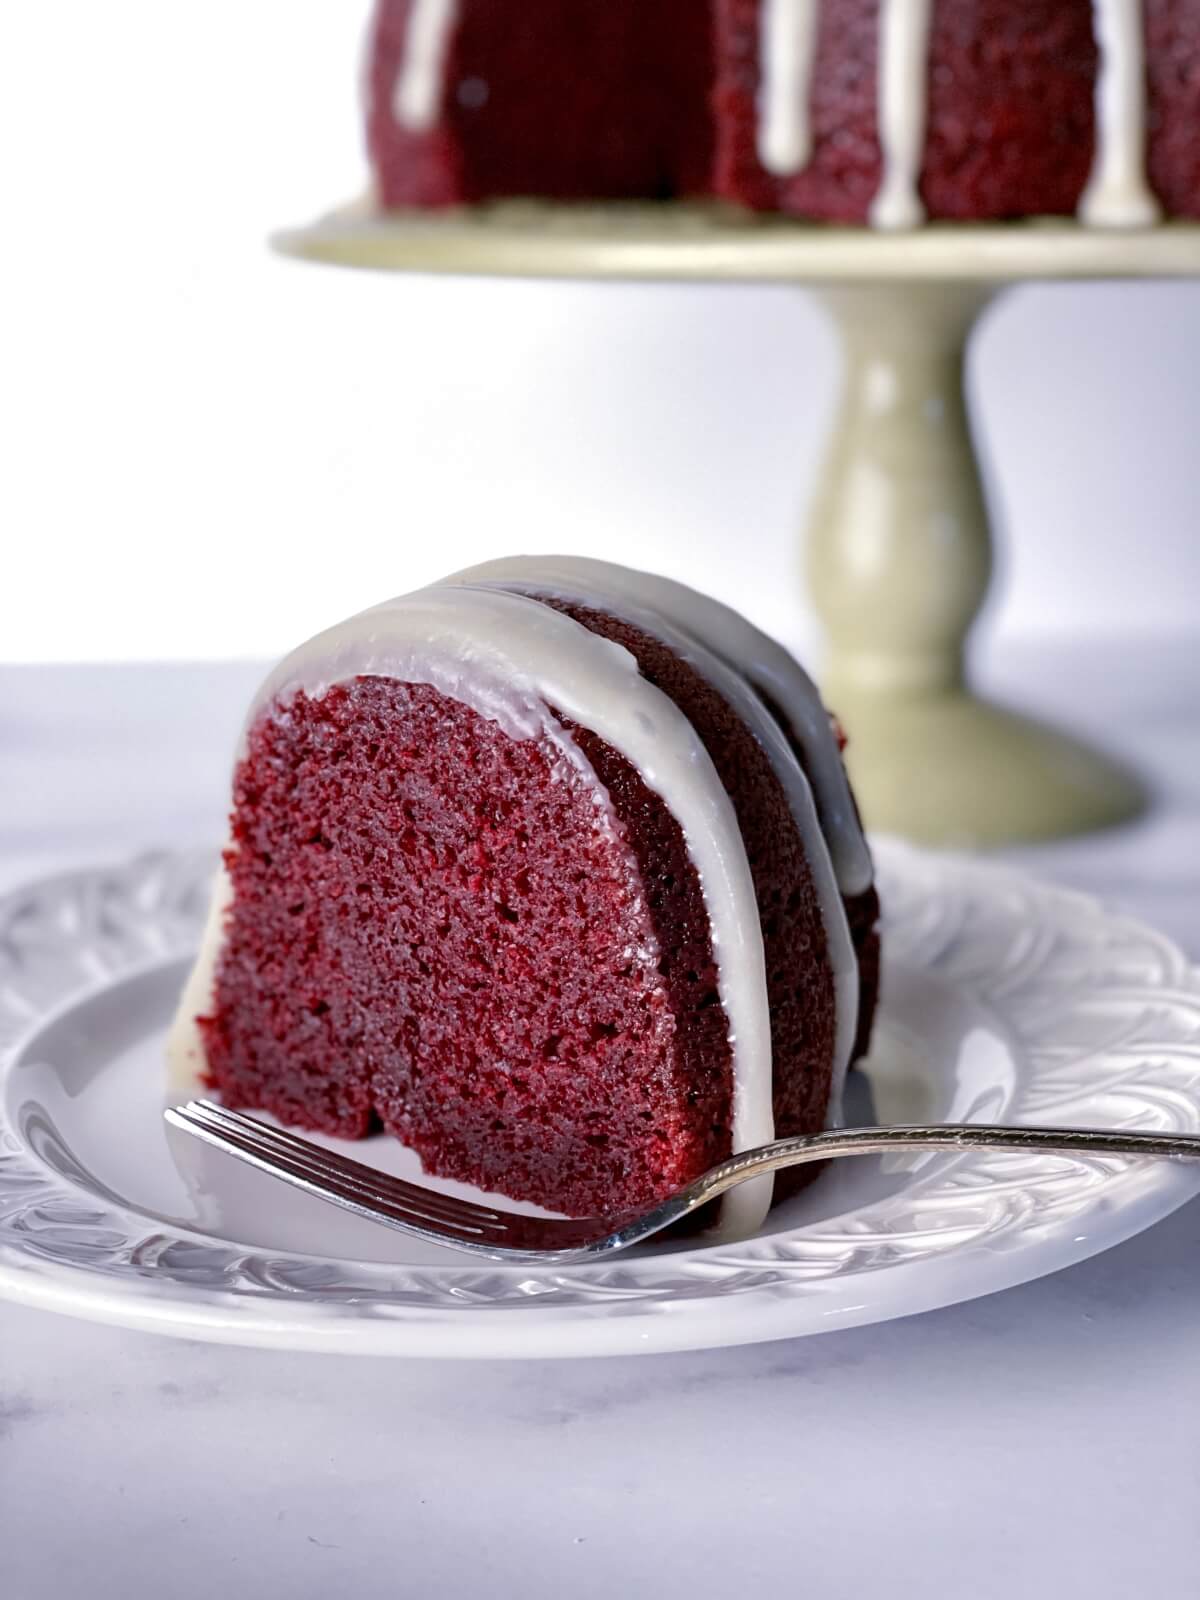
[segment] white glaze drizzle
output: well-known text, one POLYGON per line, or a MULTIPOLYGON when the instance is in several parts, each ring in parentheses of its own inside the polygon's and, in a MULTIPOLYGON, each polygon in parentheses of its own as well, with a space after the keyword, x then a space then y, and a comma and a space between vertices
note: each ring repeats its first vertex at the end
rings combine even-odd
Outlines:
POLYGON ((918 191, 924 152, 928 103, 928 59, 933 0, 880 0, 880 23, 877 112, 883 171, 880 187, 870 207, 870 223, 882 230, 900 230, 918 226, 926 216, 918 191))
POLYGON ((1096 154, 1092 172, 1080 205, 1080 219, 1093 227, 1129 228, 1154 224, 1162 211, 1148 184, 1144 166, 1147 127, 1145 33, 1142 0, 1093 0, 1096 36, 1101 56, 1095 91, 1096 154))
MULTIPOLYGON (((437 586, 365 611, 301 646, 270 675, 252 704, 246 728, 265 710, 301 689, 318 696, 332 685, 366 674, 431 685, 495 721, 513 738, 550 738, 596 788, 599 826, 608 797, 588 764, 547 707, 591 729, 634 765, 648 786, 661 796, 683 830, 709 915, 720 999, 728 1024, 734 1071, 733 1150, 743 1150, 773 1137, 772 1058, 764 956, 756 899, 744 844, 731 803, 693 727, 668 697, 641 677, 632 655, 549 607, 515 594, 455 585, 437 586)), ((195 1015, 205 1009, 223 930, 214 918, 172 1033, 171 1054, 177 1061, 196 1048, 195 1015), (197 994, 207 972, 206 997, 197 994)), ((719 1228, 725 1237, 742 1237, 759 1227, 770 1204, 770 1179, 741 1185, 723 1200, 719 1228)))
POLYGON ((402 58, 393 89, 392 110, 397 123, 414 133, 428 131, 436 122, 442 101, 446 54, 457 10, 457 0, 412 0, 405 37, 402 58))
POLYGON ((818 30, 818 0, 763 0, 760 22, 760 79, 758 101, 757 151, 763 168, 783 178, 802 172, 813 155, 810 100, 818 30))
POLYGON ((589 558, 552 555, 512 557, 482 564, 455 575, 451 581, 499 583, 528 588, 533 586, 564 599, 590 595, 597 610, 612 609, 614 603, 659 616, 712 652, 767 696, 780 711, 805 756, 820 821, 840 889, 846 897, 863 893, 873 882, 873 868, 830 720, 815 684, 789 652, 730 607, 687 586, 664 577, 589 558))
MULTIPOLYGON (((858 962, 839 886, 811 787, 776 718, 754 691, 741 663, 720 648, 722 614, 740 625, 739 635, 758 633, 734 612, 678 583, 600 561, 567 557, 517 557, 469 570, 453 579, 470 583, 520 584, 525 590, 569 601, 624 619, 666 644, 717 690, 762 745, 783 788, 810 867, 826 937, 827 955, 834 983, 836 1024, 828 1125, 840 1126, 842 1093, 857 1030, 859 1006, 858 962)), ((823 719, 825 735, 840 771, 840 755, 814 687, 806 680, 823 719)))

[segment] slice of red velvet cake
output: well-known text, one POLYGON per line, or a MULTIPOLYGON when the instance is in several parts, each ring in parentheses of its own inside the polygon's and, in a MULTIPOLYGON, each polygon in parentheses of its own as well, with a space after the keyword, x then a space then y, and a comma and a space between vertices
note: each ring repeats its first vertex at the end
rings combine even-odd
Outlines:
MULTIPOLYGON (((652 1203, 732 1152, 836 1120, 842 1077, 869 1037, 879 957, 871 866, 831 724, 811 683, 789 655, 729 609, 677 584, 603 563, 567 558, 519 558, 482 567, 356 616, 302 646, 271 674, 250 711, 235 769, 231 836, 203 950, 179 1008, 170 1047, 173 1086, 204 1082, 231 1105, 269 1110, 289 1124, 355 1138, 383 1129, 417 1150, 427 1170, 573 1215, 613 1215, 652 1203)), ((725 1232, 752 1231, 769 1205, 770 1188, 746 1184, 723 1202, 725 1232)))

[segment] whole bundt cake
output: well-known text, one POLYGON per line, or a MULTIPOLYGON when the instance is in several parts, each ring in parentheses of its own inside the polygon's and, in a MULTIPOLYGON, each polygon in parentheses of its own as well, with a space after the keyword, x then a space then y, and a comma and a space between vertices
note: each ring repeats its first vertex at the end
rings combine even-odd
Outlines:
MULTIPOLYGON (((427 1170, 568 1214, 610 1216, 652 1203, 733 1152, 836 1119, 843 1073, 868 1040, 875 1000, 879 940, 872 871, 832 725, 809 679, 785 651, 728 608, 670 581, 591 560, 522 557, 481 567, 360 614, 307 642, 272 673, 251 707, 234 773, 231 835, 203 949, 182 1000, 169 1047, 174 1088, 205 1082, 233 1106, 265 1109, 291 1124, 353 1138, 383 1129, 418 1151, 427 1170)), ((752 1231, 770 1203, 769 1185, 745 1184, 725 1199, 721 1223, 728 1233, 752 1231)))
POLYGON ((367 68, 368 139, 379 199, 385 208, 444 206, 519 195, 561 199, 710 197, 811 219, 903 228, 929 218, 981 220, 1062 214, 1099 226, 1145 226, 1163 213, 1200 217, 1200 0, 379 0, 367 68))

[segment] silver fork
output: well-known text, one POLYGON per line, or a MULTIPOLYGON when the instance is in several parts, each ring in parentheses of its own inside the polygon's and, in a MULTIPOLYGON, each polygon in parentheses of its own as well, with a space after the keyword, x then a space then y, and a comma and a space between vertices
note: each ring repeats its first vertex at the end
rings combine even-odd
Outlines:
POLYGON ((854 1155, 975 1150, 1200 1159, 1200 1135, 1139 1133, 1106 1130, 973 1124, 852 1128, 788 1138, 741 1153, 719 1164, 653 1207, 615 1219, 567 1219, 527 1216, 461 1199, 387 1175, 281 1129, 201 1098, 164 1111, 165 1121, 248 1164, 367 1219, 432 1242, 498 1261, 556 1263, 589 1260, 628 1248, 672 1225, 746 1180, 812 1162, 854 1155))

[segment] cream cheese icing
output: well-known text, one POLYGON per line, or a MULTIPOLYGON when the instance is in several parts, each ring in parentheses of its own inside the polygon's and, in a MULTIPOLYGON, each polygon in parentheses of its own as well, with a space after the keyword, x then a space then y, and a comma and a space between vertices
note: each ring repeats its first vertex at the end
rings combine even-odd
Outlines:
POLYGON ((1092 226, 1121 228, 1149 225, 1159 220, 1160 208, 1144 173, 1147 118, 1146 92, 1145 27, 1141 0, 1093 0, 1101 64, 1096 86, 1096 155, 1092 173, 1080 206, 1081 219, 1092 226))
POLYGON ((812 134, 810 110, 811 80, 815 58, 818 24, 817 0, 764 0, 761 16, 762 59, 759 95, 758 152, 763 168, 777 176, 790 176, 805 170, 812 155, 812 134))
POLYGON ((655 617, 673 625, 741 674, 781 712, 805 757, 819 817, 839 886, 846 897, 863 893, 873 882, 872 864, 830 719, 814 682, 789 652, 732 608, 675 580, 590 558, 540 555, 512 557, 481 564, 454 575, 453 582, 499 583, 593 604, 599 610, 637 607, 640 619, 653 634, 655 617))
POLYGON ((414 0, 408 18, 403 55, 393 89, 392 110, 397 123, 413 132, 427 131, 437 120, 442 100, 446 54, 457 11, 457 0, 414 0))

